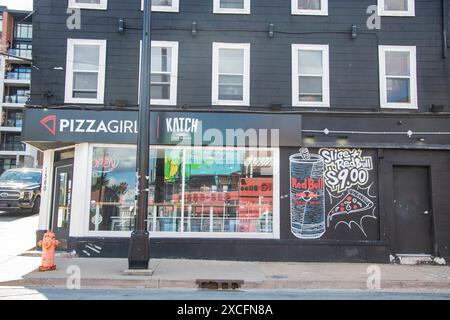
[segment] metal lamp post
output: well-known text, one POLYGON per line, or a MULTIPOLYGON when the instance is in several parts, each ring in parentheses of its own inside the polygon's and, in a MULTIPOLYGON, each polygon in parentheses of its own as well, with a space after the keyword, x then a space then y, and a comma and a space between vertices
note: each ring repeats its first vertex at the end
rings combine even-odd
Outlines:
POLYGON ((129 269, 148 269, 150 256, 149 249, 149 234, 147 230, 145 221, 148 214, 148 194, 149 182, 148 178, 149 172, 150 116, 150 110, 151 68, 151 0, 144 0, 143 30, 141 55, 142 57, 140 75, 139 107, 138 124, 137 159, 138 187, 136 221, 135 228, 131 235, 129 250, 129 269))

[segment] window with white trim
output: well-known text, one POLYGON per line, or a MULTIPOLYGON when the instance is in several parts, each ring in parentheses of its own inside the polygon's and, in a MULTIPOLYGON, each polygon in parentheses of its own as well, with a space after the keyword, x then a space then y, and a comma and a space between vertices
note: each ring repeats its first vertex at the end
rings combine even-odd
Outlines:
POLYGON ((212 104, 217 105, 250 106, 250 44, 246 43, 213 43, 213 65, 212 88, 212 104))
POLYGON ((158 41, 152 41, 152 48, 151 52, 152 58, 151 65, 151 104, 158 105, 177 105, 177 90, 178 68, 178 42, 158 41))
MULTIPOLYGON (((152 7, 152 11, 159 12, 179 12, 179 0, 151 0, 152 7)), ((141 10, 145 9, 144 8, 144 0, 141 0, 141 10)))
POLYGON ((382 108, 397 108, 418 109, 417 91, 416 58, 416 47, 412 46, 379 46, 380 76, 380 99, 382 108))
POLYGON ((415 0, 378 0, 378 12, 380 16, 415 16, 415 0))
POLYGON ((106 66, 106 40, 69 39, 68 38, 67 44, 66 80, 65 87, 65 103, 75 103, 98 104, 104 103, 105 72, 106 66))
POLYGON ((69 8, 87 9, 106 10, 107 10, 107 4, 108 0, 69 0, 69 8))
POLYGON ((291 9, 292 15, 328 15, 328 0, 291 0, 291 9))
POLYGON ((250 8, 251 4, 251 0, 214 0, 214 13, 223 14, 250 14, 251 10, 250 8))
POLYGON ((293 106, 322 107, 330 107, 329 79, 329 45, 292 44, 292 102, 293 106))

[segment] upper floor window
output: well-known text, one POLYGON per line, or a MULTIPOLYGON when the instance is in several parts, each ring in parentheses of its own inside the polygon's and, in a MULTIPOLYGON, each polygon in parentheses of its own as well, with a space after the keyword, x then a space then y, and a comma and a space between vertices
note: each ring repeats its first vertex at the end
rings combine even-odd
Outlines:
POLYGON ((415 16, 415 0, 378 0, 378 10, 380 16, 415 16))
POLYGON ((292 44, 292 102, 293 106, 312 107, 330 107, 329 81, 329 45, 314 45, 292 44))
POLYGON ((69 8, 90 9, 106 10, 107 8, 107 1, 109 0, 69 0, 69 8))
POLYGON ((14 27, 14 38, 19 39, 32 39, 32 25, 27 23, 16 23, 14 27))
POLYGON ((67 52, 66 74, 65 95, 65 103, 102 104, 104 101, 105 74, 106 56, 106 40, 95 40, 73 39, 68 39, 67 52))
POLYGON ((292 8, 291 10, 293 15, 328 15, 328 0, 291 0, 291 4, 292 8))
POLYGON ((382 108, 397 108, 418 109, 417 92, 416 61, 416 47, 412 46, 379 46, 380 75, 380 99, 382 108))
POLYGON ((250 102, 250 44, 240 43, 213 43, 213 66, 212 89, 212 105, 218 105, 249 106, 250 102))
MULTIPOLYGON (((152 10, 152 11, 167 12, 179 12, 179 0, 151 0, 152 10)), ((144 0, 141 0, 141 10, 145 9, 144 8, 144 0)))
POLYGON ((152 57, 151 66, 151 105, 177 105, 177 90, 178 68, 178 42, 158 41, 152 41, 152 46, 151 53, 152 57))
POLYGON ((250 14, 250 0, 214 0, 214 13, 236 14, 250 14))

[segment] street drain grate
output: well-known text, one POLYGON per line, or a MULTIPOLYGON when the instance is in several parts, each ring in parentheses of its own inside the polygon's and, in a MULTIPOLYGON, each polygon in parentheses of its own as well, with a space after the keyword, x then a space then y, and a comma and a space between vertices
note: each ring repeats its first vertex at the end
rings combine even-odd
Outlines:
POLYGON ((221 280, 201 279, 197 279, 196 283, 200 289, 215 290, 236 290, 241 288, 245 281, 241 280, 221 280))

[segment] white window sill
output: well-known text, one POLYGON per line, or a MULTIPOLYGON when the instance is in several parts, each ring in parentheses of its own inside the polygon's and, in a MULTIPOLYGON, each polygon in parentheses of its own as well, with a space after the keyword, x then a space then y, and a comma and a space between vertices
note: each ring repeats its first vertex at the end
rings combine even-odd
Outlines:
POLYGON ((297 11, 292 11, 292 15, 304 15, 321 16, 328 16, 328 12, 327 11, 309 10, 295 10, 297 11))
POLYGON ((232 9, 227 10, 223 9, 218 9, 213 11, 214 14, 237 14, 248 15, 252 13, 248 10, 235 9, 231 10, 232 9))
POLYGON ((413 110, 418 110, 418 106, 411 105, 397 104, 388 104, 380 106, 381 109, 396 109, 413 110))
POLYGON ((176 106, 177 104, 177 102, 172 100, 163 100, 151 99, 150 104, 153 105, 157 105, 172 106, 176 106))
POLYGON ((385 11, 383 12, 379 12, 378 14, 379 16, 396 17, 415 17, 415 13, 411 12, 393 11, 385 11))
POLYGON ((221 101, 214 101, 213 100, 212 105, 217 106, 242 106, 249 107, 250 105, 250 103, 245 101, 224 100, 219 100, 221 101))
POLYGON ((107 5, 98 5, 80 4, 72 4, 67 7, 70 9, 78 9, 95 10, 107 10, 107 5))
POLYGON ((104 100, 98 99, 65 99, 64 103, 69 104, 104 104, 104 100))

